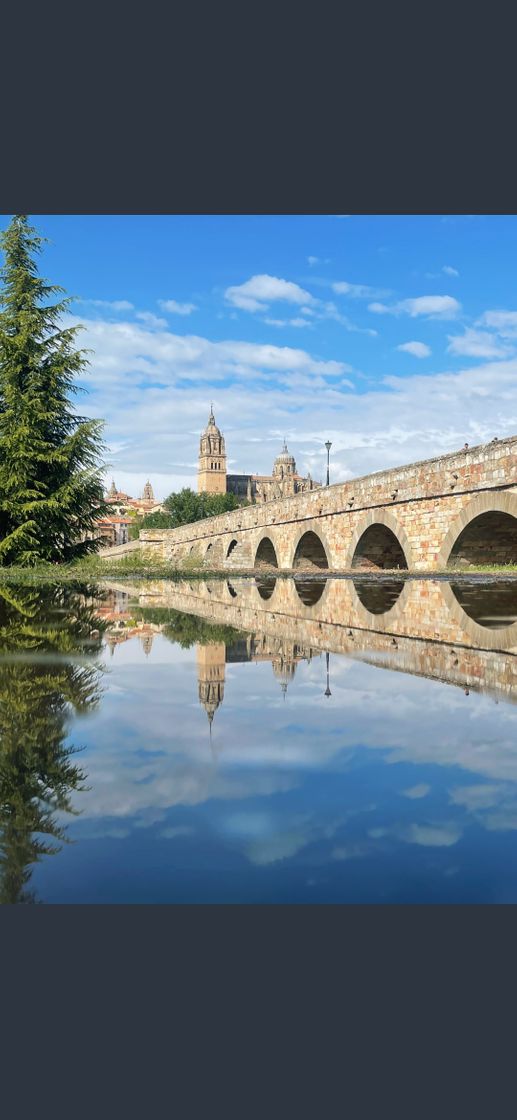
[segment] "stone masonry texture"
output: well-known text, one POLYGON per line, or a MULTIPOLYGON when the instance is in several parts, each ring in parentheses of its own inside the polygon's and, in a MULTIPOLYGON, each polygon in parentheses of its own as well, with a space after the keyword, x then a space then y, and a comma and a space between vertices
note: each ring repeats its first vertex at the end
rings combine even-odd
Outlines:
POLYGON ((325 566, 334 571, 349 570, 361 560, 363 567, 404 567, 421 572, 444 569, 452 555, 470 562, 517 562, 517 436, 430 459, 261 505, 254 505, 171 530, 140 531, 140 546, 175 564, 192 557, 213 569, 253 569, 259 545, 266 538, 272 542, 279 568, 310 567, 322 563, 312 537, 304 539, 307 533, 315 535, 323 552, 325 566), (464 549, 457 545, 463 532, 464 549), (363 536, 374 525, 375 531, 363 536))

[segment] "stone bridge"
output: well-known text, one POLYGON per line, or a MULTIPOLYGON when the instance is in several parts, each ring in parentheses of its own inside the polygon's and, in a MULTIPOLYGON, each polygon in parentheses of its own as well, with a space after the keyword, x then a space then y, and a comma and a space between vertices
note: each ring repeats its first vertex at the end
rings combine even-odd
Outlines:
POLYGON ((263 566, 291 570, 320 568, 338 572, 358 568, 423 571, 438 571, 455 564, 517 563, 517 435, 402 467, 391 469, 289 498, 250 506, 172 530, 140 531, 140 546, 177 566, 196 561, 213 570, 248 570, 263 566))
POLYGON ((173 582, 165 580, 148 581, 132 586, 110 582, 107 586, 132 597, 143 607, 162 607, 196 615, 210 621, 314 651, 335 653, 370 662, 384 668, 424 676, 467 689, 483 691, 517 702, 517 582, 499 585, 496 603, 493 591, 466 584, 423 580, 392 581, 390 585, 366 578, 312 581, 277 579, 268 575, 251 580, 235 578, 173 582))

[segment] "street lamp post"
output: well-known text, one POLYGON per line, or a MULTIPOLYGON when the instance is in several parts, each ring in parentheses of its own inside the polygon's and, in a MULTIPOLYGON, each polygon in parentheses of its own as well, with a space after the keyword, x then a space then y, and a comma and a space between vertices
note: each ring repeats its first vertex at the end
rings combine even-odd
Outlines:
POLYGON ((332 445, 331 441, 326 441, 325 445, 327 452, 327 475, 326 484, 328 487, 329 483, 329 458, 330 450, 332 445))

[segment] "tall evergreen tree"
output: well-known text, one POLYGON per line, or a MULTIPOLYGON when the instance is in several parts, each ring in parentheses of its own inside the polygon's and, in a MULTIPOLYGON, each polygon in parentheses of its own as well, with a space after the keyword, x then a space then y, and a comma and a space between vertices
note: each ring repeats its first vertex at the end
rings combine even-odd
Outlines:
POLYGON ((62 326, 62 316, 69 308, 71 297, 53 299, 64 291, 39 276, 36 261, 45 239, 39 236, 25 216, 15 216, 0 239, 4 257, 0 295, 0 565, 33 565, 39 561, 62 562, 83 556, 99 547, 97 539, 85 539, 85 533, 95 533, 95 521, 105 513, 102 482, 102 422, 77 415, 72 406, 72 396, 79 391, 74 379, 87 363, 84 350, 76 350, 74 346, 78 326, 62 326))

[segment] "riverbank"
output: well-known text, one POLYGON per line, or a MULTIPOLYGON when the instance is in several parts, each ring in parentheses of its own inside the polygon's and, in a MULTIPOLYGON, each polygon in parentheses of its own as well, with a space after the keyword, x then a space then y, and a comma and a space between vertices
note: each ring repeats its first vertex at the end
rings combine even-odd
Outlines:
POLYGON ((70 582, 94 582, 111 578, 132 580, 137 579, 165 579, 174 581, 249 578, 293 578, 314 581, 324 578, 341 579, 351 579, 365 581, 448 580, 472 582, 517 581, 517 565, 459 567, 427 572, 395 569, 334 571, 327 569, 279 569, 267 566, 251 569, 210 569, 200 566, 187 565, 175 567, 167 563, 157 562, 155 558, 132 554, 108 560, 100 556, 94 556, 71 564, 57 565, 49 564, 39 565, 31 568, 19 567, 0 568, 0 585, 12 583, 36 586, 43 583, 70 582))

